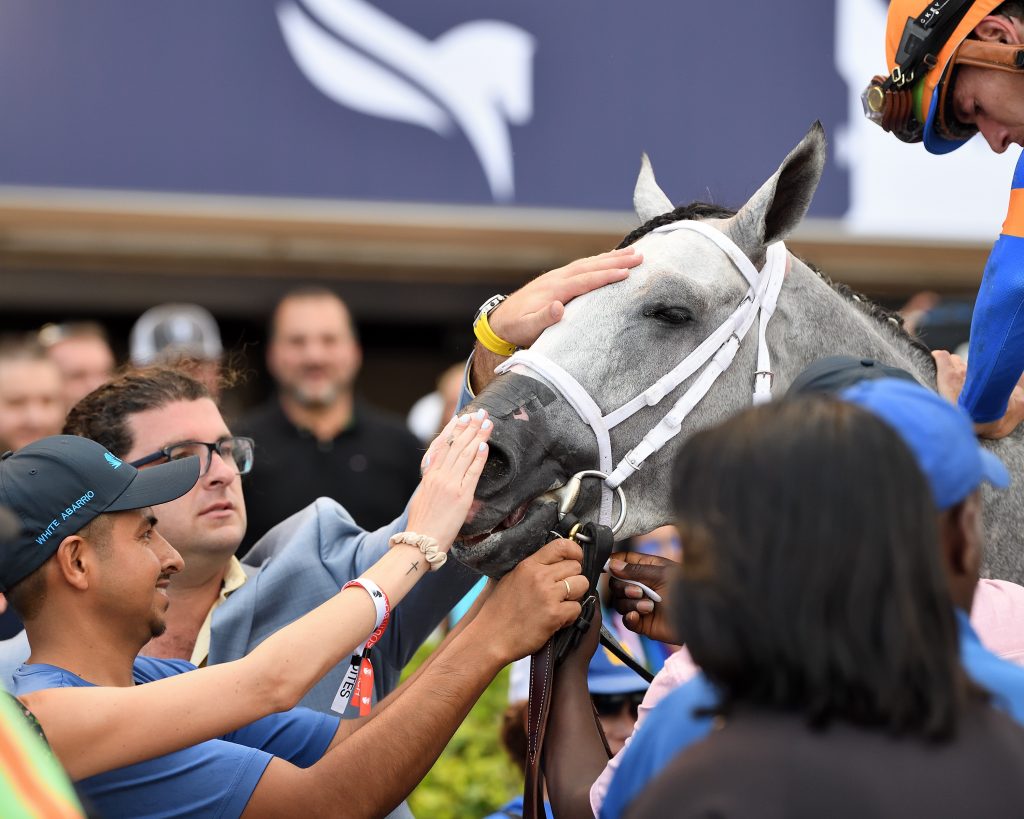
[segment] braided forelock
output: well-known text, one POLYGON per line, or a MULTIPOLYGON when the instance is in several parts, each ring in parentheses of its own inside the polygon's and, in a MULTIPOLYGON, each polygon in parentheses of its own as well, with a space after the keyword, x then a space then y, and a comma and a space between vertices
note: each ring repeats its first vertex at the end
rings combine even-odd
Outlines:
POLYGON ((651 219, 641 225, 626 236, 619 245, 617 249, 625 248, 657 228, 679 221, 689 220, 722 219, 730 218, 736 215, 737 211, 718 205, 701 202, 695 202, 685 205, 681 205, 672 210, 651 219))

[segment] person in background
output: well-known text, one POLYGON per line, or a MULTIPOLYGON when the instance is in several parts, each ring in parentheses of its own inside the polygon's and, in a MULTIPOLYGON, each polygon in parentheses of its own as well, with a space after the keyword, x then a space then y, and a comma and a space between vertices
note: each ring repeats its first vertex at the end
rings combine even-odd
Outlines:
POLYGON ((20 448, 36 440, 59 432, 64 418, 63 386, 60 371, 36 340, 23 336, 0 337, 0 453, 20 448))
POLYGON ((130 359, 134 367, 167 366, 178 368, 202 383, 215 399, 220 395, 223 349, 220 331, 216 320, 208 310, 196 304, 164 304, 152 308, 143 313, 133 326, 129 336, 130 359))
MULTIPOLYGON (((594 710, 597 715, 611 754, 617 754, 632 732, 637 719, 638 708, 649 684, 602 647, 598 646, 591 659, 587 676, 587 684, 594 710)), ((502 718, 501 741, 507 753, 525 778, 528 745, 527 720, 530 674, 530 658, 526 657, 510 665, 509 692, 509 704, 502 718)), ((521 793, 485 819, 519 818, 523 816, 523 797, 521 793)), ((545 800, 545 809, 548 819, 552 817, 550 804, 545 800)))
POLYGON ((269 328, 267 367, 279 390, 266 405, 240 419, 236 425, 239 433, 255 439, 260 459, 245 485, 245 493, 250 515, 248 531, 237 554, 242 555, 275 524, 324 495, 341 503, 360 525, 370 531, 386 524, 401 512, 418 481, 418 467, 423 447, 402 421, 366 403, 355 394, 355 382, 363 357, 352 319, 343 300, 325 288, 310 288, 289 292, 274 309, 269 328))
MULTIPOLYGON (((34 441, 60 431, 65 411, 63 400, 61 374, 42 346, 32 336, 9 336, 0 339, 0 456, 6 451, 17 449, 34 441)), ((0 640, 8 640, 22 631, 21 621, 12 609, 0 610, 0 640)))
MULTIPOLYGON (((971 542, 943 543, 937 506, 963 490, 966 482, 930 484, 911 449, 890 422, 935 413, 950 417, 957 412, 936 395, 901 381, 878 380, 855 385, 838 398, 811 396, 757 406, 685 441, 673 468, 672 499, 687 549, 672 596, 674 626, 713 689, 704 713, 716 718, 716 727, 699 742, 667 755, 664 742, 685 732, 690 710, 683 687, 662 701, 631 743, 602 808, 600 816, 725 816, 848 817, 917 815, 933 817, 1016 817, 1024 800, 1024 729, 1002 710, 999 693, 976 683, 975 638, 968 630, 966 613, 950 604, 972 594, 981 555, 971 542), (949 575, 950 561, 964 566, 960 578, 949 575)), ((974 442, 966 415, 957 417, 963 447, 951 440, 950 461, 971 460, 984 476, 1005 487, 1007 470, 974 442)), ((954 514, 980 531, 980 506, 970 490, 954 514)))
POLYGON ((600 645, 591 659, 587 677, 588 689, 611 755, 621 752, 627 738, 632 734, 638 715, 638 711, 649 684, 635 672, 626 666, 606 649, 600 645))
POLYGON ((53 323, 43 326, 38 333, 38 340, 60 371, 63 379, 65 411, 69 410, 83 397, 110 379, 114 373, 115 361, 106 332, 99 323, 91 321, 53 323))
POLYGON ((456 411, 465 375, 465 362, 459 362, 445 369, 438 378, 435 390, 423 396, 415 402, 407 415, 406 422, 408 427, 426 446, 456 411))

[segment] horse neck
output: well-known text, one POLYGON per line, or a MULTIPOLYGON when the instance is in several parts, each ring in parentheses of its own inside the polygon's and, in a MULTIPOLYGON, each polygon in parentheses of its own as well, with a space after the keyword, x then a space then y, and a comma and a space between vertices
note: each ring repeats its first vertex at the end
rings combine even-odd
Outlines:
POLYGON ((778 302, 776 320, 782 319, 774 329, 785 338, 772 348, 780 353, 776 370, 786 385, 809 363, 823 357, 840 354, 877 359, 884 363, 902 368, 914 375, 921 383, 934 388, 935 372, 931 358, 893 321, 871 314, 871 303, 837 292, 829 282, 795 257, 791 257, 792 265, 778 302))

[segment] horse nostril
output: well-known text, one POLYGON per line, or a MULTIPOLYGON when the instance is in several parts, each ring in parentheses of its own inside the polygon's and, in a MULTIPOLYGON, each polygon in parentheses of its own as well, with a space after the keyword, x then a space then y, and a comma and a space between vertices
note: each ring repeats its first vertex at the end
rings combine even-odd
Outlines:
POLYGON ((478 495, 482 489, 486 492, 501 488, 511 479, 513 473, 512 460, 506 450, 492 439, 489 443, 488 457, 483 469, 479 484, 478 495))

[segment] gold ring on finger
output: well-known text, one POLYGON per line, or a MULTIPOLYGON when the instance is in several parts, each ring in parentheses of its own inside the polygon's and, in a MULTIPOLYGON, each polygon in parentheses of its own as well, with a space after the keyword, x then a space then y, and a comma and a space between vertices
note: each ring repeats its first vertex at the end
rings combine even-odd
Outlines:
POLYGON ((571 587, 567 579, 563 579, 563 583, 565 584, 566 590, 566 595, 565 600, 569 600, 572 596, 572 592, 571 587))

